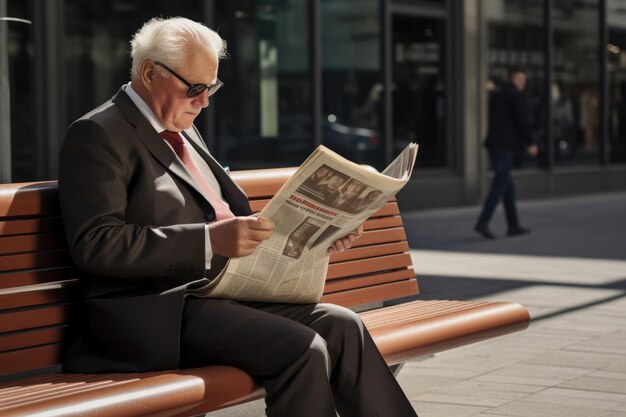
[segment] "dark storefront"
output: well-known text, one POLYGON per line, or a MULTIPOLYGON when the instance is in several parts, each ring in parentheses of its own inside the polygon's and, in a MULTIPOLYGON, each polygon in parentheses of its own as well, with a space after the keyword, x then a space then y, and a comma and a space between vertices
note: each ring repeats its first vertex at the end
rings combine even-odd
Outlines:
POLYGON ((533 133, 540 148, 539 158, 519 160, 520 194, 521 198, 626 189, 626 13, 626 2, 615 0, 470 0, 466 1, 352 0, 233 0, 229 1, 67 0, 0 0, 0 123, 0 173, 3 183, 56 178, 56 156, 68 123, 112 96, 129 78, 129 39, 142 22, 154 16, 183 16, 204 22, 227 39, 230 58, 220 64, 220 78, 226 84, 197 122, 215 156, 232 169, 242 169, 299 165, 315 146, 321 143, 360 163, 382 168, 411 140, 421 145, 415 174, 401 201, 408 208, 478 203, 490 176, 481 145, 486 124, 486 99, 490 90, 500 87, 507 67, 515 64, 528 70, 528 96, 532 112, 533 133))

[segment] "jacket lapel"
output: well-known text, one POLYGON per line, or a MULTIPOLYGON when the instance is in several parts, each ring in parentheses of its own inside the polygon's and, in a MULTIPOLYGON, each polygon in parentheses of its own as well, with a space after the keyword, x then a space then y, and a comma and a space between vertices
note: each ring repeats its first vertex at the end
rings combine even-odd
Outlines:
MULTIPOLYGON (((135 105, 121 87, 112 100, 120 109, 129 123, 134 126, 136 136, 146 147, 151 154, 165 167, 195 190, 204 198, 203 193, 182 163, 135 105)), ((243 191, 230 177, 216 160, 212 157, 198 133, 194 131, 190 132, 182 132, 196 150, 206 161, 219 183, 224 197, 235 214, 250 214, 251 211, 247 197, 243 191)))
POLYGON ((156 131, 135 105, 127 94, 121 88, 113 98, 112 100, 120 109, 129 123, 133 125, 137 137, 146 147, 153 156, 165 167, 195 190, 201 195, 203 195, 201 190, 186 169, 182 163, 175 155, 163 139, 156 131))

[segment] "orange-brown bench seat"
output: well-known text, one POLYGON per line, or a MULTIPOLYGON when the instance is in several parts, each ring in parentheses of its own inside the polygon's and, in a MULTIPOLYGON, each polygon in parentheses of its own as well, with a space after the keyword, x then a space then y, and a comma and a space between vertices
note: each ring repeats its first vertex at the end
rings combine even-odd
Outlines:
MULTIPOLYGON (((56 182, 0 185, 0 382, 0 416, 190 416, 263 397, 263 389, 247 373, 235 368, 218 366, 142 374, 108 374, 92 375, 60 373, 61 345, 75 313, 74 305, 79 298, 75 269, 68 254, 59 210, 56 182)), ((370 308, 360 314, 389 365, 527 328, 529 321, 528 311, 518 304, 498 302, 438 301, 412 301, 389 307, 380 307, 388 300, 418 295, 418 287, 401 218, 395 201, 391 201, 366 222, 364 234, 349 251, 332 256, 323 300, 357 309, 370 308)), ((254 210, 259 211, 295 169, 271 169, 233 172, 233 177, 249 195, 254 210)))

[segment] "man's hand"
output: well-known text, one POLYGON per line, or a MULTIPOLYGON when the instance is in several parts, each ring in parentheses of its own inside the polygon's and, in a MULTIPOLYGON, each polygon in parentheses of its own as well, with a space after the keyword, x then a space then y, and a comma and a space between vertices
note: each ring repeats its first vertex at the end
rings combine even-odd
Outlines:
POLYGON ((273 234, 274 224, 271 220, 254 216, 248 216, 246 217, 237 217, 219 221, 209 224, 209 234, 213 253, 219 255, 227 257, 240 257, 250 255, 259 245, 264 240, 268 239, 273 234))
POLYGON ((538 153, 538 146, 535 144, 531 144, 527 149, 528 153, 533 157, 536 157, 538 153))
POLYGON ((336 253, 340 253, 348 249, 352 246, 352 242, 359 238, 363 233, 363 227, 361 224, 355 231, 346 236, 335 241, 331 247, 327 250, 331 254, 336 253))

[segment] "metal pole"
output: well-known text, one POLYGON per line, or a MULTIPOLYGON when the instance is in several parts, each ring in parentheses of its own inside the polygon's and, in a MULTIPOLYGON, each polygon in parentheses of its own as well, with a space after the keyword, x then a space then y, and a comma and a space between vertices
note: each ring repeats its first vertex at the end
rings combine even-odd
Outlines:
POLYGON ((390 0, 380 0, 381 14, 382 40, 381 56, 383 72, 383 83, 384 87, 383 104, 383 121, 382 128, 384 143, 384 158, 383 165, 390 163, 393 158, 393 98, 392 89, 393 85, 392 62, 392 17, 390 0))
POLYGON ((544 1, 544 12, 545 60, 544 64, 545 78, 544 94, 546 98, 546 140, 548 156, 547 166, 547 170, 551 175, 554 170, 555 164, 555 151, 554 136, 552 99, 551 88, 553 81, 553 57, 554 53, 553 30, 551 14, 552 4, 551 0, 544 1))
POLYGON ((309 43, 310 57, 310 78, 312 94, 311 107, 313 145, 316 147, 323 142, 322 122, 323 117, 322 100, 322 73, 323 69, 322 58, 321 7, 321 0, 309 0, 309 9, 310 39, 309 43))
MULTIPOLYGON (((10 90, 8 56, 8 20, 0 20, 0 183, 6 183, 11 182, 11 125, 10 102, 10 90)), ((7 9, 6 0, 0 0, 0 17, 6 17, 7 9)))
POLYGON ((608 33, 608 25, 606 20, 607 0, 600 0, 599 17, 599 110, 599 136, 600 164, 605 165, 609 164, 609 152, 610 148, 609 143, 609 112, 608 99, 607 54, 607 45, 609 44, 608 33))

